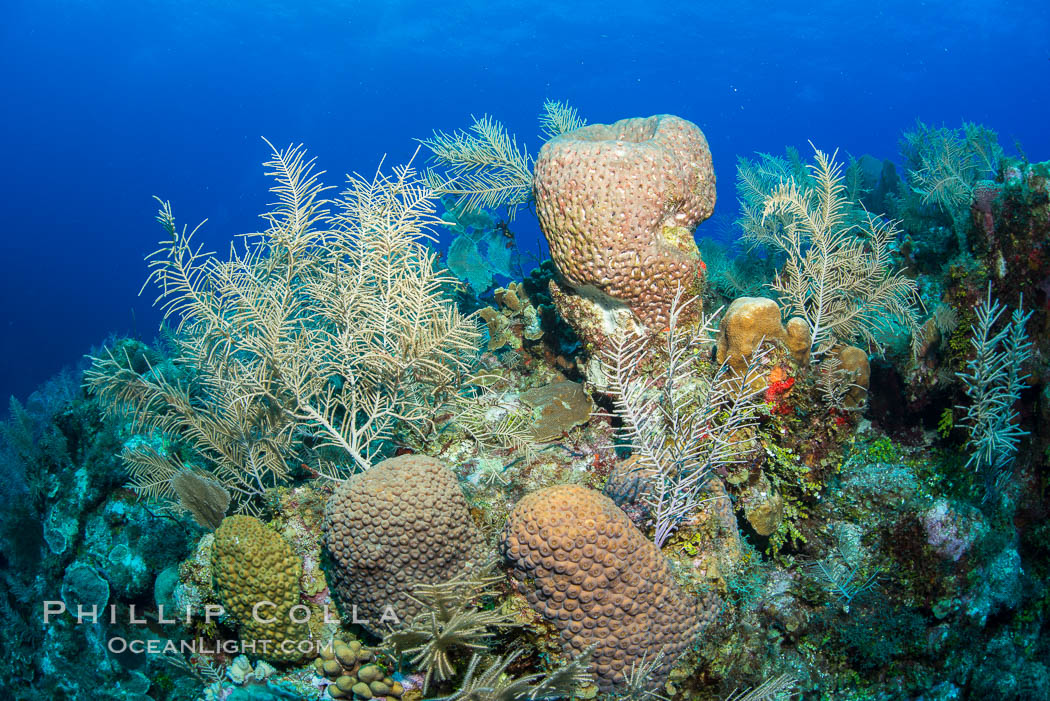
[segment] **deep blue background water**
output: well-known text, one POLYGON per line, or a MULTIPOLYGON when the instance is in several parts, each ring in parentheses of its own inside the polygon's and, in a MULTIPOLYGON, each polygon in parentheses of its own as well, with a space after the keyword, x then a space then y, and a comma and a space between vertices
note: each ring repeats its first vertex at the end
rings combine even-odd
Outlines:
MULTIPOLYGON (((0 28, 3 154, 0 170, 0 396, 23 395, 113 331, 152 338, 159 319, 148 296, 135 297, 146 274, 142 258, 159 238, 152 194, 170 199, 182 224, 210 218, 203 235, 211 248, 225 252, 233 234, 256 230, 269 193, 259 164, 269 155, 260 135, 279 145, 304 141, 336 183, 346 171, 371 172, 385 153, 390 164, 411 157, 416 137, 468 125, 470 115, 493 114, 534 149, 538 147, 536 116, 545 97, 571 101, 591 123, 659 113, 675 113, 700 124, 711 144, 719 181, 719 214, 732 215, 735 156, 756 151, 780 152, 789 144, 896 158, 899 134, 917 119, 952 126, 975 120, 998 130, 1005 146, 1018 139, 1031 160, 1050 160, 1050 3, 961 0, 869 2, 531 2, 427 2, 124 0, 5 0, 0 28)), ((533 222, 519 222, 524 246, 536 230, 533 222)))

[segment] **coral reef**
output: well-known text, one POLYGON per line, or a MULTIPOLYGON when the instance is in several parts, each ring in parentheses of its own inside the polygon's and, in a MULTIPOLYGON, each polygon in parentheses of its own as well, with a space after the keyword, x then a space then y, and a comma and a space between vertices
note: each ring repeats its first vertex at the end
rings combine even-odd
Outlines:
POLYGON ((507 701, 547 698, 713 701, 793 695, 817 699, 1045 698, 1050 690, 1050 530, 1045 467, 1050 451, 1048 165, 1005 156, 985 127, 920 131, 905 140, 903 180, 891 162, 864 155, 841 166, 823 152, 808 166, 797 150, 739 161, 741 217, 722 242, 702 242, 710 286, 691 244, 695 221, 713 201, 706 158, 654 146, 664 134, 697 147, 698 130, 668 116, 587 127, 567 104, 547 103, 541 125, 548 142, 536 164, 497 121, 483 117, 468 134, 438 135, 428 144, 462 179, 415 178, 407 168, 370 181, 354 177, 338 200, 328 201, 301 149, 275 152, 276 199, 257 248, 203 261, 163 206, 160 219, 169 238, 151 261, 165 303, 190 313, 155 349, 128 339, 109 340, 86 378, 66 371, 10 410, 1 427, 0 645, 4 698, 199 701, 324 698, 507 701), (473 204, 522 205, 534 196, 548 236, 559 226, 569 246, 528 274, 507 264, 508 221, 473 204), (444 219, 460 242, 449 273, 419 238, 438 222, 427 183, 447 188, 444 219), (650 260, 664 261, 673 276, 633 283, 650 260), (607 201, 619 202, 618 218, 600 216, 607 201), (619 223, 650 223, 625 235, 619 223))

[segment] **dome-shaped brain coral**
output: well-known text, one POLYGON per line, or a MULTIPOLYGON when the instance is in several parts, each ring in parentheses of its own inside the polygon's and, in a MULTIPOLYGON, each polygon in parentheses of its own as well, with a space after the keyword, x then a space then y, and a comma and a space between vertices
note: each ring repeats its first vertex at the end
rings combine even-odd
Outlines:
POLYGON ((508 562, 518 590, 533 607, 556 626, 574 657, 595 643, 593 669, 603 692, 608 692, 629 674, 633 663, 650 660, 662 649, 665 658, 653 671, 651 681, 654 686, 662 685, 672 665, 696 634, 702 622, 714 619, 715 610, 698 611, 696 605, 675 583, 666 559, 611 500, 594 490, 576 485, 560 485, 532 492, 518 503, 508 520, 501 539, 501 552, 508 562))
POLYGON ((213 561, 215 586, 227 613, 239 623, 241 640, 258 642, 257 652, 261 657, 278 662, 299 662, 304 656, 297 648, 298 643, 311 638, 307 624, 294 622, 290 616, 291 608, 299 603, 302 565, 292 548, 281 536, 254 517, 238 515, 225 518, 215 533, 213 561))
POLYGON ((351 478, 339 486, 327 504, 324 523, 324 545, 332 560, 331 582, 333 595, 347 616, 352 611, 372 632, 381 633, 380 622, 392 612, 400 622, 420 613, 420 605, 408 597, 416 584, 435 584, 453 578, 478 554, 483 541, 470 516, 467 505, 454 473, 439 460, 422 455, 405 455, 386 460, 351 478))
POLYGON ((703 265, 692 234, 696 226, 711 215, 715 202, 715 177, 709 147, 701 130, 691 122, 672 115, 659 115, 646 118, 624 119, 609 125, 592 124, 553 138, 543 146, 535 165, 533 185, 537 215, 562 281, 596 306, 594 314, 626 306, 640 323, 654 330, 663 326, 678 286, 688 290, 702 282, 703 265))

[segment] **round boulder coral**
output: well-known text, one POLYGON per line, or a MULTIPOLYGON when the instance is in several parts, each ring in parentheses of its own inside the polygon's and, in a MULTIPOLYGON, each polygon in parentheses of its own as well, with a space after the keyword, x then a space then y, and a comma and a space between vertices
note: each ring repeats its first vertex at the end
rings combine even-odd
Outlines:
MULTIPOLYGON (((609 124, 592 124, 553 138, 544 145, 535 164, 533 185, 539 222, 562 280, 591 307, 592 315, 597 319, 627 308, 637 322, 654 330, 663 327, 678 286, 688 291, 702 283, 703 265, 692 234, 697 225, 712 214, 715 202, 715 177, 709 147, 701 130, 695 124, 670 114, 628 119, 609 124)), ((583 312, 576 308, 565 315, 570 321, 580 323, 583 312)))
POLYGON ((501 537, 501 552, 508 562, 518 590, 537 611, 556 626, 568 648, 575 656, 596 643, 592 665, 600 687, 605 693, 624 680, 634 664, 649 660, 661 649, 665 656, 649 677, 654 688, 662 685, 677 657, 690 645, 702 622, 714 619, 715 609, 698 612, 696 605, 676 584, 665 558, 613 501, 594 490, 576 485, 560 485, 533 492, 522 499, 511 514, 501 537))
POLYGON ((452 578, 480 553, 482 538, 470 517, 467 505, 454 473, 439 460, 425 456, 405 455, 386 460, 351 478, 339 486, 327 504, 324 523, 324 546, 332 561, 331 578, 332 593, 346 616, 354 615, 365 627, 378 634, 383 633, 381 623, 404 621, 420 613, 420 605, 409 597, 415 584, 437 584, 452 578))

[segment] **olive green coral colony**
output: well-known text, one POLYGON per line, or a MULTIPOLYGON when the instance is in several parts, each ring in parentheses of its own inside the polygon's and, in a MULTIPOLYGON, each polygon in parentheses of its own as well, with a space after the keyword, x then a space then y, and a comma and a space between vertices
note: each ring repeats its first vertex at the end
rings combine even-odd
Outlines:
POLYGON ((296 662, 303 656, 293 648, 289 651, 283 650, 282 643, 289 642, 296 643, 309 637, 309 629, 293 620, 291 608, 299 604, 300 596, 301 561, 281 536, 254 517, 239 515, 226 518, 215 533, 213 562, 216 591, 230 616, 239 625, 241 637, 247 640, 270 641, 271 651, 261 655, 273 662, 296 662), (268 602, 264 608, 255 609, 260 602, 268 602))
MULTIPOLYGON (((494 118, 422 141, 434 154, 433 169, 353 179, 331 200, 301 147, 277 150, 269 163, 278 201, 258 242, 225 262, 201 258, 164 204, 165 249, 149 259, 164 307, 184 314, 167 352, 122 340, 95 359, 83 395, 111 433, 109 477, 96 481, 94 502, 61 506, 41 487, 39 503, 77 514, 78 531, 45 528, 64 602, 130 605, 149 599, 148 569, 158 562, 152 603, 179 614, 150 628, 165 640, 206 644, 166 649, 112 683, 161 699, 536 699, 908 698, 933 684, 963 684, 943 671, 942 658, 952 656, 984 698, 997 698, 998 673, 977 648, 1031 644, 1030 664, 1011 673, 1040 690, 1037 632, 1050 606, 1041 566, 1026 563, 1046 542, 1037 466, 1047 445, 1050 398, 1030 388, 1045 377, 1047 310, 1024 311, 1031 286, 1050 280, 1047 167, 1006 160, 946 197, 932 141, 959 136, 926 128, 906 142, 914 174, 905 183, 892 168, 845 169, 821 150, 808 167, 798 153, 741 162, 738 188, 745 239, 766 253, 741 253, 745 266, 702 261, 693 232, 715 209, 715 174, 706 138, 694 123, 669 114, 588 125, 564 103, 547 103, 541 123, 548 138, 534 159, 494 118), (502 241, 495 219, 471 211, 532 203, 552 259, 485 298, 493 274, 462 262, 463 287, 423 242, 446 223, 472 242, 502 241), (923 258, 918 241, 934 220, 956 226, 950 264, 923 258), (782 265, 756 288, 740 276, 782 265), (995 294, 1018 310, 1004 328, 995 294), (853 258, 848 279, 836 278, 836 256, 853 258), (133 492, 116 486, 121 453, 133 492), (76 536, 112 528, 103 545, 76 536), (898 685, 902 696, 879 695, 885 684, 898 685), (157 519, 180 526, 161 535, 157 519)), ((69 613, 54 627, 55 656, 87 655, 69 613)))

